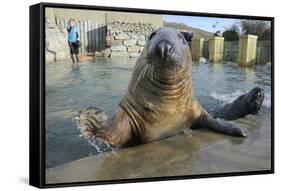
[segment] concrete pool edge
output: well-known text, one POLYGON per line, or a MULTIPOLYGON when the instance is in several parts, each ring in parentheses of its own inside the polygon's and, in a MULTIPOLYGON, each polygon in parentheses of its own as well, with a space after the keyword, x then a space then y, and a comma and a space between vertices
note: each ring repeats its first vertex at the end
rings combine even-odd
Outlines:
POLYGON ((182 134, 171 138, 122 150, 115 153, 109 153, 87 157, 77 160, 55 167, 46 170, 46 184, 94 181, 115 180, 122 179, 149 178, 171 176, 196 175, 205 174, 238 172, 271 170, 271 162, 270 149, 267 147, 271 145, 267 140, 265 145, 260 145, 260 142, 250 138, 245 142, 240 138, 234 138, 206 131, 196 131, 190 136, 182 134), (258 146, 261 150, 256 150, 258 146))

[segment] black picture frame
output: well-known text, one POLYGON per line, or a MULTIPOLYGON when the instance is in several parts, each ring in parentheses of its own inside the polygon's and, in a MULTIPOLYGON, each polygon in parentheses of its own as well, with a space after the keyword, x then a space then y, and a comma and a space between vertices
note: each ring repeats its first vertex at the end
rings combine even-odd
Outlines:
POLYGON ((30 6, 29 12, 30 24, 30 56, 30 114, 30 137, 29 174, 30 185, 40 188, 47 188, 71 186, 77 186, 92 185, 107 184, 126 183, 139 182, 156 181, 201 178, 220 177, 249 175, 268 174, 274 173, 274 17, 269 17, 257 16, 224 14, 190 12, 163 10, 126 8, 114 7, 108 7, 88 5, 61 4, 53 3, 40 3, 35 5, 30 6), (67 8, 85 10, 119 11, 127 12, 142 13, 159 14, 182 15, 206 17, 231 18, 263 20, 270 21, 272 26, 271 35, 271 61, 272 65, 271 70, 271 113, 272 111, 271 120, 272 127, 271 130, 271 170, 243 172, 220 173, 193 175, 180 176, 134 179, 126 179, 102 181, 78 182, 50 184, 46 184, 45 179, 45 96, 45 8, 67 8))

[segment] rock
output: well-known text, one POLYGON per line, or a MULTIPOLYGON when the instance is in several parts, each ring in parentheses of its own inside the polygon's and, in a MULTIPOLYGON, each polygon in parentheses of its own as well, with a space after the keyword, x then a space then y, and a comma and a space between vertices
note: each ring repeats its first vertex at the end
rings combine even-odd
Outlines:
POLYGON ((121 57, 128 58, 129 57, 129 53, 127 52, 111 52, 111 56, 109 57, 121 57))
POLYGON ((123 45, 123 40, 114 40, 113 42, 112 40, 112 45, 110 46, 118 46, 123 45))
POLYGON ((122 52, 123 51, 127 51, 127 47, 125 46, 111 46, 111 50, 114 51, 118 51, 122 52))
POLYGON ((98 57, 102 57, 103 55, 103 53, 98 51, 95 51, 95 56, 98 57))
POLYGON ((46 51, 45 54, 45 63, 47 64, 54 63, 55 59, 55 55, 52 53, 48 51, 46 51))
POLYGON ((113 27, 110 23, 108 26, 107 24, 107 30, 109 31, 113 29, 113 27))
POLYGON ((144 46, 140 46, 139 48, 141 53, 142 52, 144 48, 144 46))
POLYGON ((108 35, 106 38, 106 45, 109 46, 113 46, 122 45, 122 40, 115 40, 113 35, 108 35))
POLYGON ((111 49, 110 48, 106 48, 103 52, 104 57, 110 57, 111 51, 111 49))
POLYGON ((139 57, 141 53, 135 53, 133 52, 128 55, 132 58, 134 58, 139 57))
POLYGON ((108 46, 112 46, 112 41, 114 41, 114 37, 112 35, 108 35, 106 38, 106 45, 108 46))
POLYGON ((137 44, 141 46, 145 46, 146 45, 146 41, 142 40, 138 40, 137 43, 137 44))
POLYGON ((133 39, 138 40, 138 35, 134 34, 132 34, 129 36, 133 39))
POLYGON ((143 35, 138 35, 138 40, 143 40, 144 41, 145 40, 145 36, 143 35))
POLYGON ((128 52, 138 53, 140 50, 139 46, 132 46, 128 47, 128 52))
POLYGON ((54 19, 52 19, 47 17, 46 20, 46 24, 47 28, 54 29, 56 26, 54 19))
POLYGON ((115 35, 115 39, 116 39, 119 40, 117 39, 124 40, 128 40, 130 38, 127 34, 123 33, 118 34, 116 37, 115 35))
POLYGON ((136 40, 132 39, 128 40, 124 40, 123 43, 124 45, 128 46, 132 46, 136 45, 136 40))

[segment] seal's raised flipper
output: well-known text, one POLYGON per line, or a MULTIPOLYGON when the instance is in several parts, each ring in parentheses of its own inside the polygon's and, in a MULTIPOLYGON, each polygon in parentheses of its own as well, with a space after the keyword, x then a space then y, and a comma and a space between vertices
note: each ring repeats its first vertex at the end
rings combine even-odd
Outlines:
POLYGON ((229 135, 234 136, 246 137, 247 136, 243 131, 242 129, 234 126, 228 123, 223 124, 221 123, 220 123, 212 117, 206 112, 200 116, 199 121, 195 124, 194 124, 195 126, 198 125, 201 127, 204 127, 209 128, 221 133, 229 135))
POLYGON ((253 115, 257 114, 261 107, 264 99, 264 91, 263 89, 259 87, 255 87, 247 93, 244 94, 240 96, 232 102, 221 107, 214 109, 216 110, 209 111, 210 115, 214 118, 219 118, 227 120, 234 120, 245 117, 249 114, 253 114, 253 115))
POLYGON ((119 108, 119 110, 113 119, 109 120, 104 112, 100 109, 95 107, 84 109, 80 111, 77 117, 78 126, 80 130, 82 136, 88 139, 94 136, 103 139, 105 143, 110 144, 114 146, 125 146, 132 136, 131 133, 131 129, 129 121, 126 114, 123 110, 119 108))

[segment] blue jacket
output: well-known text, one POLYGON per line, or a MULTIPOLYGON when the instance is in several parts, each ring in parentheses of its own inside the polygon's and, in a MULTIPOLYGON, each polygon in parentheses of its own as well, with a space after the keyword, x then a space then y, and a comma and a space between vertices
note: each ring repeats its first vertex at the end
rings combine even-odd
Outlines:
POLYGON ((68 34, 68 41, 72 43, 74 42, 78 42, 77 41, 79 37, 78 32, 78 28, 75 24, 72 28, 71 26, 67 25, 67 29, 66 27, 68 34))

